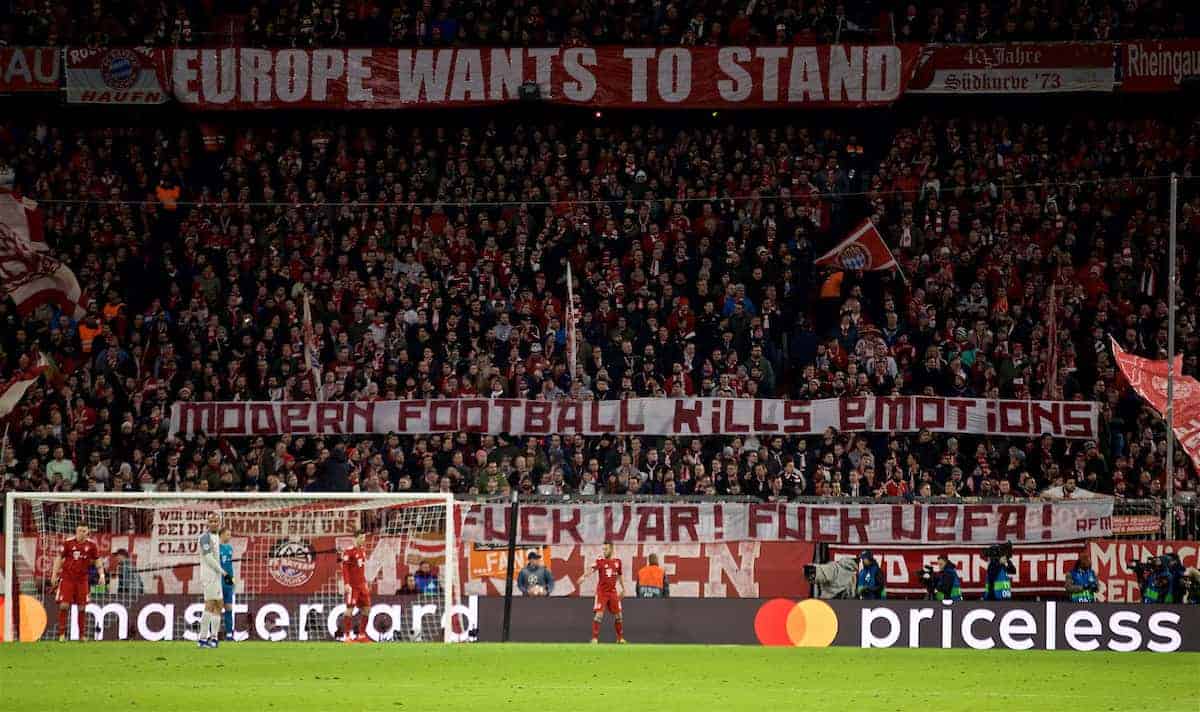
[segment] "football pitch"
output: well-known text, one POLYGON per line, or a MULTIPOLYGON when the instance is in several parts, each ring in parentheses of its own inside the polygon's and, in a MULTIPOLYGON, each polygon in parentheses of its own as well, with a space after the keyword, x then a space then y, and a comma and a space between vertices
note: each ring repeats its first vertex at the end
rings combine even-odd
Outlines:
POLYGON ((5 710, 133 709, 163 711, 190 710, 405 710, 479 709, 594 710, 821 709, 1004 710, 1083 709, 1087 710, 1194 709, 1177 682, 1194 678, 1200 666, 1200 654, 1102 653, 924 650, 805 649, 722 646, 479 644, 451 645, 423 644, 250 643, 222 645, 218 650, 201 650, 188 643, 127 643, 0 645, 0 699, 5 710))

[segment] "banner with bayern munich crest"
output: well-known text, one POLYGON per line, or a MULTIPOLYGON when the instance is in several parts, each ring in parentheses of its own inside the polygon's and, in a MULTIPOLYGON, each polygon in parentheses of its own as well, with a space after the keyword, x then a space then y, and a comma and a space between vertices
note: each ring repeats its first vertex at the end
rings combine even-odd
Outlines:
POLYGON ((160 77, 165 75, 162 64, 163 54, 152 48, 138 47, 134 48, 74 48, 66 51, 65 84, 67 102, 72 103, 127 105, 150 105, 167 103, 168 97, 160 77))

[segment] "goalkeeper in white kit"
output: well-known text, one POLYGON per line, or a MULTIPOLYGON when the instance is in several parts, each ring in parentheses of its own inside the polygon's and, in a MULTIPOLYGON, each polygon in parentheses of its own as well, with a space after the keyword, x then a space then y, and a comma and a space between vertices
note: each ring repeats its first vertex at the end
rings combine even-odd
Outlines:
POLYGON ((219 513, 213 512, 207 516, 207 531, 200 536, 199 543, 200 560, 199 565, 199 577, 203 593, 204 611, 201 618, 198 636, 198 646, 204 648, 218 648, 218 637, 223 605, 223 580, 232 577, 232 571, 223 571, 218 557, 220 544, 218 535, 221 519, 219 513))

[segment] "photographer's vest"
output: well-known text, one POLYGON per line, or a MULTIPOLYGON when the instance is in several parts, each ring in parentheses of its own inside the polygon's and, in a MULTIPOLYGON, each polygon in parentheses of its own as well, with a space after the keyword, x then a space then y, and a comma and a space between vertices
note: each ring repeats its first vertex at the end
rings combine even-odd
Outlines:
POLYGON ((646 565, 639 570, 637 575, 638 595, 643 598, 664 598, 665 586, 665 571, 658 565, 646 565))
POLYGON ((995 581, 992 584, 990 598, 987 600, 1010 600, 1012 597, 1012 589, 1011 580, 1006 569, 1002 564, 999 568, 995 581))
POLYGON ((1082 589, 1071 593, 1070 600, 1077 603, 1095 603, 1095 592, 1091 591, 1087 587, 1093 583, 1093 579, 1090 575, 1091 569, 1085 569, 1073 568, 1069 573, 1072 583, 1082 589))
MULTIPOLYGON (((953 582, 948 600, 955 601, 962 601, 961 585, 961 581, 955 569, 948 569, 943 571, 940 575, 944 576, 948 574, 953 576, 953 582)), ((934 598, 939 601, 946 600, 945 594, 939 589, 935 594, 934 598)))
POLYGON ((1165 592, 1153 584, 1148 582, 1142 591, 1142 600, 1146 603, 1162 603, 1167 602, 1165 592))

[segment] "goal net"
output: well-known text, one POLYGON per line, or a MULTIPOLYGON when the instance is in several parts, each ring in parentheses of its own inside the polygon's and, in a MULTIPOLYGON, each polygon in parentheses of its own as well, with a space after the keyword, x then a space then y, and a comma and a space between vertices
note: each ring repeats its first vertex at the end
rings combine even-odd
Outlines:
POLYGON ((235 577, 232 609, 234 640, 307 641, 341 639, 346 605, 340 553, 353 545, 356 530, 366 534, 364 569, 372 604, 366 614, 366 634, 375 641, 459 641, 468 639, 466 618, 458 608, 458 566, 451 495, 339 494, 292 494, 273 496, 250 493, 65 494, 9 493, 5 507, 3 639, 29 641, 77 637, 77 615, 85 637, 108 640, 195 640, 203 610, 199 540, 213 511, 227 527, 235 577), (60 630, 58 592, 52 581, 56 557, 82 524, 99 551, 98 565, 90 570, 86 606, 68 605, 66 630, 60 630))

